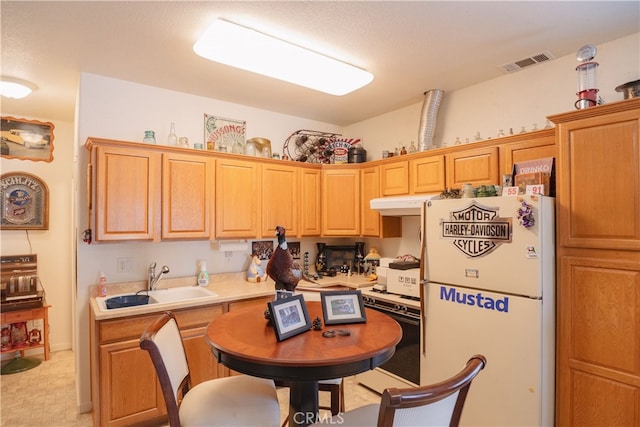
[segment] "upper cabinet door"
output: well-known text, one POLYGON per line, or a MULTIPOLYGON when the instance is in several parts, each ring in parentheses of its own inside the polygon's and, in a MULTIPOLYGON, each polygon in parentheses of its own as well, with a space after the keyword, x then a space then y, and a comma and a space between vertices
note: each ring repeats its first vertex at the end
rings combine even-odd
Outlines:
POLYGON ((380 234, 380 215, 377 211, 370 209, 370 200, 379 197, 380 191, 379 167, 375 167, 362 168, 361 173, 361 228, 363 236, 373 236, 378 237, 380 234))
POLYGON ((546 129, 540 131, 529 133, 530 139, 507 144, 500 146, 500 169, 502 174, 511 174, 513 170, 513 164, 533 160, 552 157, 557 159, 557 155, 555 129, 546 129))
POLYGON ((287 230, 287 236, 295 236, 299 234, 298 225, 299 197, 298 180, 299 172, 297 167, 290 166, 283 162, 280 164, 266 163, 262 165, 262 212, 261 216, 262 230, 262 236, 266 238, 273 238, 276 226, 281 225, 287 230))
POLYGON ((381 195, 386 196, 405 195, 409 193, 409 168, 407 160, 400 160, 380 165, 381 195))
POLYGON ((300 192, 301 196, 300 203, 299 222, 300 236, 320 236, 321 232, 321 172, 319 168, 313 168, 301 167, 300 174, 300 192))
POLYGON ((251 161, 223 159, 217 159, 215 170, 216 181, 215 206, 216 215, 215 220, 216 238, 255 238, 259 236, 258 216, 261 203, 260 165, 251 161))
POLYGON ((326 236, 358 236, 360 233, 360 184, 359 169, 353 169, 346 165, 344 168, 328 166, 322 169, 322 234, 326 236))
POLYGON ((143 149, 137 149, 103 146, 96 146, 94 162, 95 174, 95 241, 134 240, 152 240, 158 238, 160 202, 160 153, 143 149))
POLYGON ((194 239, 211 237, 211 227, 213 191, 213 161, 209 156, 171 153, 163 153, 162 192, 162 239, 181 238, 189 238, 194 239))
POLYGON ((561 173, 556 174, 559 201, 558 228, 562 230, 559 243, 563 246, 598 248, 622 250, 640 250, 640 108, 617 112, 614 104, 598 109, 606 112, 610 107, 614 113, 582 118, 580 112, 567 115, 566 122, 559 123, 557 128, 559 145, 559 169, 561 173))
POLYGON ((410 170, 410 194, 431 193, 438 193, 444 191, 445 187, 445 159, 444 155, 435 155, 433 156, 420 158, 411 160, 409 164, 410 170))
POLYGON ((446 165, 447 187, 452 188, 461 188, 463 184, 470 183, 474 186, 500 183, 498 156, 498 148, 494 146, 467 150, 446 154, 446 165))

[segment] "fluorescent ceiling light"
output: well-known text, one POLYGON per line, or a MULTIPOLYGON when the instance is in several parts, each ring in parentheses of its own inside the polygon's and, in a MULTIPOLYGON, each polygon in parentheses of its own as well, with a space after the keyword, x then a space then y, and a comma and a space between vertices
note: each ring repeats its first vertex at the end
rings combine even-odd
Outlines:
POLYGON ((344 95, 368 84, 374 79, 371 73, 348 64, 253 30, 223 20, 217 19, 194 45, 193 49, 198 55, 216 62, 242 69, 334 95, 344 95))
POLYGON ((35 90, 36 86, 26 81, 19 79, 8 77, 2 76, 0 79, 0 95, 6 97, 10 98, 19 99, 23 98, 27 96, 34 90, 35 90))

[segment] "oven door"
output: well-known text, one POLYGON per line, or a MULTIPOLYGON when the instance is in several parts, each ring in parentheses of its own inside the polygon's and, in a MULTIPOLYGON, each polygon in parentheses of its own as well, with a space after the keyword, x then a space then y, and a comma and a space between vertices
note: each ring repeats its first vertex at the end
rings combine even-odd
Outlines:
POLYGON ((368 308, 380 311, 388 315, 398 322, 402 329, 403 335, 392 358, 377 368, 357 375, 357 382, 381 394, 386 388, 392 387, 405 388, 419 385, 420 377, 420 313, 409 315, 395 310, 377 306, 366 306, 368 308))

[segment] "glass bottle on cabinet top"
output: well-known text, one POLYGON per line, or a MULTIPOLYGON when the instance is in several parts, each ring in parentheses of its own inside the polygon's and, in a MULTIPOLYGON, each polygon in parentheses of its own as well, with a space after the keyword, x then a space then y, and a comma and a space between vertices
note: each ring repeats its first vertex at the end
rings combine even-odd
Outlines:
POLYGON ((178 142, 178 140, 177 136, 175 132, 175 123, 171 122, 170 126, 170 130, 169 134, 167 138, 167 145, 170 146, 176 146, 178 142))
POLYGON ((244 152, 246 155, 251 156, 256 156, 256 145, 252 140, 251 142, 250 140, 245 143, 244 152))
POLYGON ((178 147, 187 148, 189 147, 189 141, 187 137, 179 137, 178 140, 177 145, 178 147))
POLYGON ((146 130, 144 134, 143 142, 146 143, 152 144, 156 144, 155 133, 154 131, 150 130, 146 130))

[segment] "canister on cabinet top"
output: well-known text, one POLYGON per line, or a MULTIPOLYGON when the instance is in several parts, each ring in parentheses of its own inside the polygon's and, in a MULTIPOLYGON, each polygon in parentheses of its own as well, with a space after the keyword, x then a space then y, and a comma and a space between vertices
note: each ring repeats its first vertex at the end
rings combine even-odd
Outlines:
POLYGON ((359 163, 366 162, 367 152, 362 146, 358 144, 352 147, 348 151, 348 163, 359 163))

